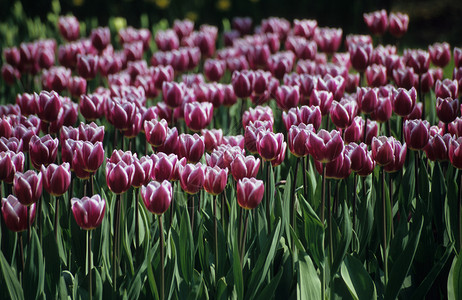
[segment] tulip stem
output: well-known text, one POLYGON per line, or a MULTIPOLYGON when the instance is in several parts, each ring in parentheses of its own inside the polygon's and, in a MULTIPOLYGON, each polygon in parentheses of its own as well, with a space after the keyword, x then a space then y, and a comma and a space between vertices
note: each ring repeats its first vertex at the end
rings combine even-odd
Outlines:
POLYGON ((42 245, 42 210, 42 197, 39 197, 38 202, 38 208, 37 215, 38 213, 37 222, 38 230, 40 245, 42 245))
POLYGON ((55 239, 57 240, 58 231, 59 221, 58 216, 59 218, 59 196, 55 196, 55 212, 54 227, 54 231, 55 239))
POLYGON ((222 197, 221 211, 221 215, 223 230, 225 230, 225 211, 227 203, 226 198, 226 192, 225 190, 222 194, 221 199, 222 197))
POLYGON ((419 151, 415 151, 415 189, 416 205, 418 200, 419 202, 419 182, 418 184, 419 178, 419 151))
POLYGON ((363 131, 363 141, 366 145, 367 144, 366 141, 367 130, 368 116, 369 115, 365 114, 365 119, 363 131))
POLYGON ((114 219, 114 226, 113 247, 113 286, 114 292, 116 291, 117 287, 117 278, 118 262, 118 258, 119 238, 120 228, 119 224, 120 222, 121 200, 121 196, 120 194, 116 194, 116 209, 114 219))
MULTIPOLYGON (((328 226, 329 252, 329 258, 330 266, 332 266, 333 262, 333 246, 332 227, 332 216, 331 197, 331 180, 329 180, 328 187, 327 207, 328 221, 328 226)), ((338 191, 338 183, 336 186, 336 191, 338 191)))
POLYGON ((307 178, 306 174, 308 170, 307 170, 309 167, 309 158, 310 157, 306 156, 302 158, 302 169, 303 181, 304 193, 305 201, 308 201, 308 193, 307 178))
POLYGON ((268 232, 272 231, 271 230, 270 208, 270 174, 271 162, 269 161, 267 162, 266 175, 266 212, 267 224, 268 232))
POLYGON ((217 273, 218 275, 218 243, 217 224, 217 195, 215 195, 213 196, 214 208, 213 212, 214 214, 214 222, 215 248, 215 278, 218 278, 217 273))
POLYGON ((170 206, 170 217, 169 228, 171 228, 173 223, 174 209, 174 196, 175 194, 174 189, 175 185, 175 181, 173 181, 171 182, 172 188, 172 192, 173 190, 172 196, 172 200, 170 206))
POLYGON ((134 201, 135 201, 135 238, 136 248, 138 249, 140 245, 139 234, 139 192, 140 194, 139 188, 136 188, 135 194, 136 194, 134 201))
POLYGON ((190 213, 191 229, 193 233, 194 221, 194 195, 190 194, 188 194, 188 200, 190 211, 190 213))
POLYGON ((244 263, 245 245, 246 240, 246 236, 248 224, 249 213, 248 212, 244 210, 243 212, 242 210, 242 214, 245 214, 244 229, 241 245, 241 268, 243 267, 244 263))
POLYGON ((384 286, 386 287, 388 280, 388 269, 387 248, 387 217, 386 219, 387 212, 386 207, 385 186, 385 172, 383 167, 381 168, 382 182, 382 200, 383 208, 382 206, 383 212, 383 251, 384 273, 384 286))
POLYGON ((163 300, 165 299, 164 294, 164 281, 165 283, 164 274, 164 235, 163 228, 162 215, 158 215, 159 228, 160 238, 161 246, 160 244, 161 250, 161 265, 160 263, 161 270, 161 299, 163 300))
POLYGON ((26 217, 27 229, 28 242, 30 242, 31 235, 31 231, 30 216, 30 206, 27 206, 26 209, 27 219, 26 217))
POLYGON ((25 266, 24 253, 23 240, 22 233, 20 232, 18 232, 19 242, 19 250, 20 258, 22 269, 22 277, 25 271, 25 266))
POLYGON ((425 105, 423 96, 422 87, 422 75, 419 75, 418 78, 418 94, 419 102, 423 103, 422 104, 422 120, 425 120, 425 105))
MULTIPOLYGON (((324 230, 324 216, 325 196, 325 182, 326 168, 324 163, 322 163, 323 172, 322 173, 322 182, 321 203, 321 208, 320 206, 321 212, 321 222, 324 230)), ((325 257, 323 257, 323 264, 321 264, 321 269, 322 267, 321 274, 322 272, 321 281, 321 299, 324 300, 325 298, 325 286, 326 272, 325 257)), ((324 232, 322 236, 323 243, 324 245, 324 232)))
POLYGON ((88 267, 89 285, 89 299, 91 300, 92 298, 92 262, 91 243, 91 230, 87 230, 87 257, 88 267))
POLYGON ((354 188, 353 195, 354 193, 352 205, 353 215, 353 229, 356 233, 356 210, 357 194, 358 176, 356 172, 354 174, 354 188))
POLYGON ((296 211, 295 207, 296 195, 295 197, 296 189, 297 177, 298 173, 298 169, 300 161, 300 157, 297 157, 295 165, 293 181, 292 182, 291 204, 290 207, 291 212, 290 217, 290 223, 293 229, 296 230, 296 223, 295 225, 296 219, 296 211))
POLYGON ((457 206, 458 222, 459 240, 459 254, 462 248, 462 227, 461 208, 462 190, 462 174, 459 169, 459 183, 460 181, 459 188, 459 194, 458 196, 459 198, 457 202, 458 203, 457 206))

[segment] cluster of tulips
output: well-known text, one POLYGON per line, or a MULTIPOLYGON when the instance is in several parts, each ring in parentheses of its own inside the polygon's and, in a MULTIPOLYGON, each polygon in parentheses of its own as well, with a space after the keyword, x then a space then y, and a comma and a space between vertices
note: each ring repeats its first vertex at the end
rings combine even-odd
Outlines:
MULTIPOLYGON (((187 195, 191 228, 200 203, 195 206, 195 195, 203 189, 214 197, 214 218, 218 219, 216 198, 228 187, 235 188, 237 203, 245 210, 256 209, 265 197, 267 229, 271 233, 270 171, 282 164, 288 165, 288 150, 296 159, 292 178, 297 179, 300 164, 303 181, 303 193, 298 193, 295 179, 291 191, 291 227, 296 228, 300 222, 296 204, 302 197, 310 203, 307 180, 310 156, 322 177, 322 202, 318 209, 323 226, 325 209, 329 215, 328 228, 332 229, 330 195, 326 200, 325 178, 346 179, 354 172, 356 196, 358 177, 370 177, 377 165, 381 167, 385 193, 385 173, 401 172, 405 163, 408 148, 415 151, 417 181, 420 160, 449 161, 454 167, 462 169, 462 119, 460 115, 459 86, 462 82, 462 48, 453 48, 454 66, 453 79, 443 78, 443 70, 451 61, 451 49, 448 43, 436 43, 423 50, 406 49, 401 56, 394 45, 375 45, 371 35, 347 35, 344 42, 346 52, 338 52, 343 39, 341 28, 320 28, 315 20, 294 20, 292 24, 285 19, 269 18, 253 29, 251 18, 234 18, 231 31, 223 33, 225 48, 217 50, 218 28, 203 24, 198 31, 190 20, 175 21, 172 28, 156 32, 154 40, 157 50, 152 53, 149 65, 146 59, 153 43, 150 30, 127 27, 118 32, 119 44, 111 45, 111 33, 108 27, 94 28, 88 37, 80 37, 79 21, 74 17, 59 17, 58 27, 63 42, 58 46, 57 40, 41 40, 3 49, 4 61, 1 71, 4 82, 25 89, 16 98, 16 104, 5 104, 0 107, 0 178, 7 193, 2 200, 3 223, 13 232, 30 231, 35 219, 41 237, 42 189, 55 198, 55 237, 59 234, 59 198, 67 192, 77 224, 89 232, 100 225, 106 212, 106 200, 95 186, 98 170, 105 170, 107 187, 117 198, 113 213, 113 258, 116 265, 119 258, 121 198, 132 187, 139 193, 147 210, 158 216, 164 261, 162 216, 170 207, 172 225, 175 181, 187 195), (76 192, 77 177, 85 187, 76 192), (41 91, 32 91, 33 84, 41 86, 41 91)), ((409 21, 407 15, 383 10, 363 15, 371 34, 380 39, 387 31, 397 39, 405 34, 409 21)), ((385 237, 382 245, 385 283, 387 279, 387 241, 385 237)), ((138 199, 135 202, 136 247, 139 243, 138 199)), ((245 229, 241 241, 241 265, 245 263, 245 229)), ((118 268, 113 266, 113 286, 117 287, 118 268)), ((221 204, 223 218, 228 205, 225 198, 221 204)), ((97 187, 108 190, 100 181, 97 187)), ((333 244, 328 242, 331 258, 333 244)), ((416 184, 416 199, 420 193, 416 184)), ((248 213, 244 224, 247 229, 248 213)))

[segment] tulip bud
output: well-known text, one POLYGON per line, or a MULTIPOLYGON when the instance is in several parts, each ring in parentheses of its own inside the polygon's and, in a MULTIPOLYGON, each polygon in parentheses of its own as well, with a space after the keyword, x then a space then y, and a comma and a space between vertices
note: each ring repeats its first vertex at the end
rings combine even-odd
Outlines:
POLYGON ((165 180, 161 182, 152 181, 146 186, 142 186, 141 191, 141 195, 144 203, 146 207, 151 213, 159 215, 163 214, 169 207, 171 203, 173 197, 173 193, 171 183, 165 180))
POLYGON ((92 121, 98 119, 104 115, 104 109, 107 99, 104 95, 96 94, 91 94, 87 95, 83 94, 80 98, 79 106, 79 110, 83 117, 87 120, 92 121))
POLYGON ((110 43, 110 31, 108 27, 99 27, 92 30, 90 38, 91 40, 92 46, 100 52, 102 52, 110 43))
POLYGON ((203 129, 209 125, 212 119, 213 115, 213 107, 212 103, 206 102, 201 103, 197 102, 194 102, 185 104, 184 112, 185 122, 188 127, 189 128, 194 131, 199 131, 203 129))
POLYGON ((403 167, 406 157, 407 148, 406 143, 403 145, 401 145, 401 142, 397 141, 394 144, 393 157, 392 161, 384 167, 384 171, 388 172, 389 173, 395 172, 399 170, 403 167))
POLYGON ((381 166, 386 166, 394 161, 394 150, 395 146, 394 145, 397 141, 392 137, 381 136, 377 138, 374 137, 372 141, 372 155, 377 164, 381 166))
POLYGON ((14 193, 21 204, 28 206, 38 201, 42 193, 42 174, 38 172, 38 174, 31 170, 29 170, 24 173, 18 172, 15 173, 13 183, 14 193))
POLYGON ((260 159, 253 156, 245 156, 239 153, 232 161, 230 165, 231 175, 232 173, 233 179, 237 181, 243 178, 248 178, 257 176, 260 165, 260 159))
POLYGON ((383 35, 386 31, 388 27, 388 18, 387 13, 384 9, 379 11, 375 11, 367 14, 363 14, 363 17, 365 22, 372 34, 377 35, 383 35))
POLYGON ((28 209, 27 206, 20 203, 16 197, 10 194, 7 198, 2 198, 1 202, 2 206, 1 208, 4 222, 8 229, 14 232, 19 232, 27 230, 27 224, 31 224, 34 222, 36 213, 36 206, 34 202, 28 209), (29 221, 26 220, 29 216, 29 221))
POLYGON ((93 195, 91 198, 86 196, 80 199, 78 198, 72 198, 71 200, 72 210, 75 220, 79 227, 85 230, 91 230, 96 228, 101 225, 104 217, 106 206, 106 201, 99 196, 101 195, 93 195))
POLYGON ((325 163, 331 161, 335 159, 340 155, 343 150, 344 146, 343 141, 338 131, 334 130, 329 133, 328 131, 321 129, 317 134, 313 133, 310 134, 306 142, 306 146, 310 154, 316 160, 325 163))
POLYGON ((439 134, 430 137, 428 143, 425 147, 424 150, 429 160, 434 161, 445 161, 449 160, 449 149, 452 138, 450 134, 447 133, 442 136, 439 134))
POLYGON ((276 159, 279 154, 280 154, 282 147, 284 137, 281 132, 276 134, 272 132, 268 131, 261 131, 258 136, 257 141, 256 147, 259 154, 265 161, 270 161, 276 159))
POLYGON ((153 154, 151 157, 153 162, 153 168, 151 176, 153 180, 159 181, 168 180, 175 180, 175 174, 174 174, 176 167, 177 169, 178 158, 176 154, 165 155, 162 151, 157 154, 153 154))
POLYGON ((205 173, 203 165, 200 163, 195 164, 197 165, 191 164, 186 164, 185 166, 180 168, 180 183, 182 188, 186 193, 191 194, 195 194, 199 192, 203 188, 205 180, 205 173))
POLYGON ((109 162, 106 165, 106 181, 109 188, 112 192, 116 194, 120 194, 126 192, 131 186, 134 174, 134 167, 132 164, 128 165, 123 161, 119 161, 117 164, 109 162))
POLYGON ((297 126, 293 125, 289 130, 288 135, 288 140, 289 148, 291 153, 298 157, 303 157, 309 154, 308 150, 306 146, 306 142, 309 137, 310 133, 314 132, 314 128, 311 124, 307 125, 301 123, 297 126))
POLYGON ((450 45, 446 42, 442 43, 436 43, 434 44, 429 46, 428 49, 432 63, 437 66, 443 68, 448 64, 451 59, 451 56, 450 45))
POLYGON ((235 71, 232 76, 232 84, 235 95, 240 98, 246 98, 250 96, 252 92, 253 80, 253 73, 244 71, 243 72, 235 71))
POLYGON ((16 172, 22 172, 24 168, 24 155, 22 152, 16 153, 12 151, 9 150, 5 151, 0 151, 0 180, 10 184, 13 182, 14 176, 16 172))
POLYGON ((205 147, 204 138, 196 134, 192 135, 186 134, 181 134, 179 137, 179 151, 180 157, 184 157, 188 160, 186 161, 195 163, 199 162, 204 153, 205 147))
POLYGON ((349 47, 350 60, 354 69, 359 72, 364 72, 369 64, 371 53, 372 55, 372 45, 370 44, 350 44, 349 47))
POLYGON ((30 158, 32 163, 35 168, 39 170, 42 164, 46 166, 52 163, 56 160, 57 155, 58 145, 59 144, 58 139, 53 139, 49 134, 41 138, 35 135, 31 138, 29 146, 30 158))
POLYGON ((421 150, 427 145, 429 137, 429 129, 430 125, 429 125, 428 121, 424 120, 425 121, 419 120, 407 120, 404 124, 404 135, 406 143, 408 144, 410 149, 417 150, 421 150))
POLYGON ((237 182, 237 199, 239 206, 245 209, 252 209, 257 207, 260 203, 263 197, 264 191, 264 185, 262 180, 258 180, 254 178, 244 178, 237 182))
POLYGON ((389 31, 391 35, 398 38, 404 35, 408 29, 409 19, 408 15, 399 12, 395 13, 390 13, 389 18, 389 31))
POLYGON ((223 133, 222 129, 210 129, 212 130, 203 129, 202 131, 202 135, 204 138, 205 150, 208 152, 212 152, 218 145, 222 144, 223 134, 223 133))
POLYGON ((330 116, 333 122, 337 127, 341 128, 345 128, 349 126, 352 122, 354 118, 357 114, 358 108, 356 101, 351 101, 345 98, 339 102, 333 101, 330 111, 330 116))
POLYGON ((228 168, 222 169, 217 166, 213 167, 206 166, 204 188, 206 192, 213 195, 217 195, 223 192, 227 184, 228 172, 228 168))
POLYGON ((96 75, 98 68, 98 58, 97 56, 87 55, 78 55, 77 58, 77 71, 79 75, 80 76, 88 80, 93 78, 97 76, 96 75))
POLYGON ((459 108, 459 102, 457 98, 455 99, 448 97, 444 99, 438 97, 437 99, 436 108, 436 112, 439 119, 443 122, 447 124, 455 120, 458 114, 459 108))
POLYGON ((415 105, 416 101, 417 94, 415 88, 411 88, 409 91, 401 88, 400 87, 397 91, 393 91, 392 95, 392 99, 393 111, 398 115, 403 117, 409 115, 412 111, 415 105))

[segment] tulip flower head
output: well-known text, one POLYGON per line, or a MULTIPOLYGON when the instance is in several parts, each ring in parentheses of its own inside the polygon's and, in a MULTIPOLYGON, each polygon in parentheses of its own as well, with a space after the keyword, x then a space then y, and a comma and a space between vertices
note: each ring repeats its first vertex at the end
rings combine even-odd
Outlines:
POLYGON ((85 230, 91 230, 96 228, 101 225, 104 217, 106 207, 106 203, 104 199, 102 199, 100 195, 93 195, 91 198, 86 196, 80 199, 78 198, 72 198, 71 200, 72 210, 75 220, 79 227, 85 230))
POLYGON ((10 195, 6 198, 2 198, 1 203, 1 208, 4 222, 8 229, 14 232, 19 232, 27 230, 27 223, 31 224, 34 222, 36 213, 36 207, 35 203, 30 206, 30 208, 18 201, 17 197, 10 195), (29 217, 29 222, 27 222, 27 217, 29 217))
POLYGON ((244 178, 237 182, 237 199, 239 206, 245 209, 254 209, 259 205, 262 200, 264 192, 264 185, 262 180, 258 180, 254 178, 244 178))
POLYGON ((170 182, 166 180, 162 181, 163 182, 151 181, 148 185, 141 187, 141 194, 143 202, 148 210, 152 213, 158 215, 162 215, 169 207, 171 203, 173 195, 172 187, 170 182))
POLYGON ((310 134, 306 142, 306 146, 310 154, 316 160, 322 163, 326 163, 334 160, 342 153, 344 146, 343 141, 340 134, 337 130, 333 130, 329 132, 323 129, 321 129, 317 134, 313 133, 310 134))

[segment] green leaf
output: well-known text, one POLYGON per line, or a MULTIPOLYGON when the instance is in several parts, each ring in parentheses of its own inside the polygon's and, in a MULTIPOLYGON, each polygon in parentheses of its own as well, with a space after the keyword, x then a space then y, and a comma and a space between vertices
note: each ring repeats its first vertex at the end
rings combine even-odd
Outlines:
POLYGON ((180 269, 182 277, 187 283, 190 283, 192 279, 194 266, 194 242, 193 238, 189 219, 187 210, 185 210, 181 217, 180 229, 179 238, 182 239, 178 241, 181 242, 176 246, 179 251, 180 269))
MULTIPOLYGON (((103 296, 103 285, 101 277, 97 268, 93 268, 92 270, 94 274, 94 281, 95 285, 94 293, 93 295, 94 299, 98 299, 101 300, 103 296)), ((61 299, 63 299, 62 297, 61 299)))
POLYGON ((224 277, 223 277, 219 279, 217 283, 217 299, 220 300, 226 300, 228 299, 227 286, 226 281, 224 277))
MULTIPOLYGON (((335 251, 334 260, 332 265, 331 276, 332 278, 336 274, 340 267, 342 263, 344 257, 348 250, 349 249, 352 237, 352 224, 350 219, 349 212, 346 202, 347 201, 343 201, 343 215, 342 230, 341 234, 340 242, 334 247, 335 251)), ((335 237, 335 233, 334 234, 335 237)))
POLYGON ((318 276, 317 272, 314 266, 310 257, 306 253, 304 254, 300 253, 300 258, 298 262, 298 271, 297 294, 297 299, 321 299, 321 283, 318 276))
POLYGON ((238 298, 239 299, 243 299, 244 295, 244 290, 243 277, 241 265, 240 261, 240 257, 238 248, 238 244, 239 243, 235 242, 233 248, 233 260, 232 265, 233 271, 234 287, 236 291, 238 298))
POLYGON ((447 247, 445 252, 441 258, 435 263, 430 271, 413 294, 412 298, 413 300, 424 299, 429 290, 445 265, 447 261, 452 254, 453 248, 452 244, 447 247))
POLYGON ((375 286, 371 278, 365 269, 362 263, 356 258, 350 255, 347 255, 341 267, 341 275, 350 292, 354 299, 377 299, 377 294, 375 286))
POLYGON ((25 264, 26 268, 23 280, 23 284, 25 284, 27 288, 24 290, 26 299, 36 299, 40 297, 44 292, 45 268, 44 262, 44 258, 40 244, 39 239, 35 230, 32 230, 31 235, 31 242, 27 252, 27 256, 25 264))
POLYGON ((8 290, 9 295, 12 300, 23 299, 24 299, 23 289, 22 288, 13 270, 8 263, 5 258, 3 254, 4 253, 0 251, 0 265, 2 273, 3 280, 5 283, 8 290))
POLYGON ((262 284, 265 280, 271 264, 274 261, 276 248, 280 237, 281 221, 279 220, 275 229, 272 234, 272 237, 268 239, 267 243, 261 252, 259 253, 257 261, 253 268, 248 286, 249 293, 251 292, 250 296, 245 298, 254 299, 256 294, 259 290, 262 284))
POLYGON ((309 253, 312 257, 316 265, 319 266, 323 264, 324 256, 324 227, 320 220, 308 202, 301 199, 299 202, 302 209, 305 228, 304 236, 307 243, 306 248, 309 253))
POLYGON ((400 291, 404 281, 411 267, 419 242, 424 222, 424 216, 418 216, 413 220, 417 220, 420 224, 414 223, 414 230, 411 230, 409 240, 404 250, 393 265, 393 267, 389 275, 389 280, 385 292, 384 300, 391 299, 396 299, 400 291))
POLYGON ((283 269, 280 269, 280 271, 271 280, 259 294, 257 298, 255 299, 262 300, 267 300, 272 298, 277 288, 283 273, 283 269))

